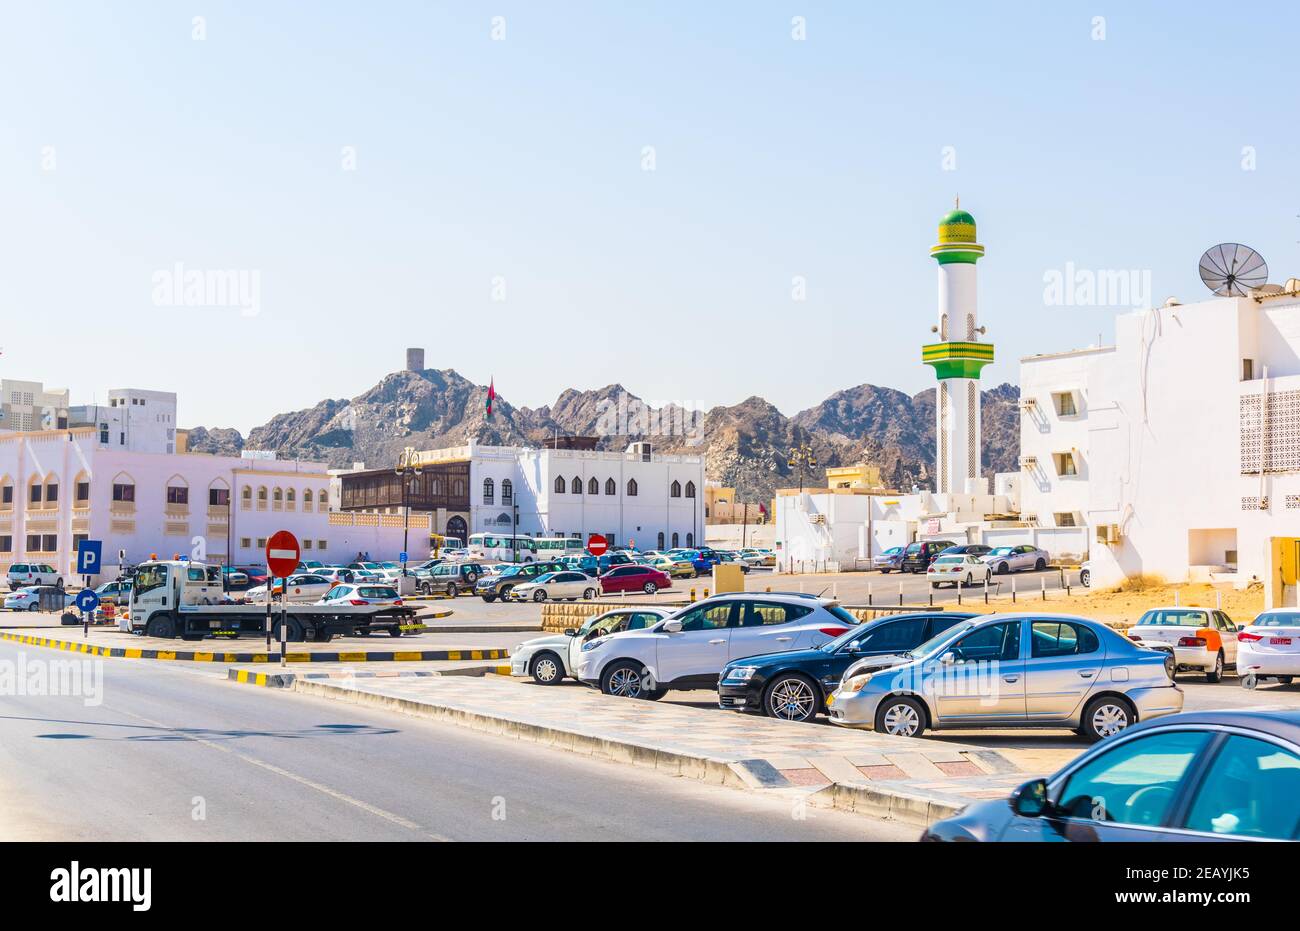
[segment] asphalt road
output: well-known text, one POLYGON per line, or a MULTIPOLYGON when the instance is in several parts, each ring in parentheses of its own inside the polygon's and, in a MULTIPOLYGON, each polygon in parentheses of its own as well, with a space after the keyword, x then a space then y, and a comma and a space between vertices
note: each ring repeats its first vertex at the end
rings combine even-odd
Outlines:
POLYGON ((660 840, 911 840, 916 829, 796 804, 793 796, 765 796, 676 778, 396 714, 230 683, 209 672, 132 660, 93 660, 0 642, 0 713, 0 840, 660 840), (14 694, 12 671, 29 682, 33 662, 83 662, 103 670, 99 704, 82 697, 14 694))

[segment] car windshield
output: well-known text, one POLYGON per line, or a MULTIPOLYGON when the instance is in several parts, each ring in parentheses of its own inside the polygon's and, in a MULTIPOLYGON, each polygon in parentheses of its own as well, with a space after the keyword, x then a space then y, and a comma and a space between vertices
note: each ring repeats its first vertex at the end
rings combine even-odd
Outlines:
POLYGON ((963 634, 975 626, 976 620, 967 620, 952 626, 934 636, 906 654, 917 659, 923 659, 934 652, 955 637, 963 634))
POLYGON ((1273 612, 1262 614, 1253 621, 1251 626, 1271 627, 1288 626, 1300 626, 1300 612, 1289 611, 1291 612, 1273 612))
POLYGON ((1137 626, 1171 626, 1202 627, 1207 625, 1208 621, 1204 612, 1199 610, 1161 609, 1153 609, 1143 614, 1137 626))
POLYGON ((134 578, 136 595, 141 595, 166 584, 168 570, 165 565, 145 565, 138 568, 134 578))
POLYGON ((997 547, 990 551, 989 555, 1002 556, 1012 554, 1014 548, 1010 547, 997 547))

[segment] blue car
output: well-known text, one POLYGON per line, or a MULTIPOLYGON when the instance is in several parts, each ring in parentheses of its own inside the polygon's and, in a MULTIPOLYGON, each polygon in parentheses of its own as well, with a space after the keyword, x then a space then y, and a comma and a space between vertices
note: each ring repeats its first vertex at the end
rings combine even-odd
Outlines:
POLYGON ((894 546, 872 557, 872 567, 879 570, 886 575, 891 571, 901 571, 901 563, 906 549, 902 546, 894 546))
POLYGON ((753 712, 787 720, 808 721, 826 710, 826 697, 835 691, 845 670, 857 660, 867 657, 905 653, 954 625, 975 616, 969 613, 945 612, 887 615, 868 621, 815 649, 774 653, 730 661, 721 671, 718 687, 720 708, 753 712))

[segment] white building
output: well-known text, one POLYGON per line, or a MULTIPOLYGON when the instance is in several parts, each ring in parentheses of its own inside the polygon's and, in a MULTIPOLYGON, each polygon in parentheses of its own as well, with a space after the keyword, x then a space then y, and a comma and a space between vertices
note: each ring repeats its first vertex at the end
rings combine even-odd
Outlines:
POLYGON ((177 453, 176 438, 177 397, 175 393, 136 389, 114 389, 109 392, 107 405, 81 405, 70 408, 68 425, 91 427, 98 431, 100 444, 130 451, 177 453))
POLYGON ((3 379, 0 383, 0 431, 36 431, 48 429, 62 429, 68 427, 69 409, 69 393, 67 389, 54 389, 46 390, 40 382, 3 379))
POLYGON ((1156 574, 1172 581, 1211 578, 1247 583, 1268 575, 1270 537, 1300 537, 1300 292, 1293 288, 1284 293, 1213 299, 1125 313, 1117 318, 1114 345, 1026 358, 1021 361, 1023 510, 1042 527, 1084 526, 1089 530, 1093 576, 1102 585, 1140 574, 1156 574))

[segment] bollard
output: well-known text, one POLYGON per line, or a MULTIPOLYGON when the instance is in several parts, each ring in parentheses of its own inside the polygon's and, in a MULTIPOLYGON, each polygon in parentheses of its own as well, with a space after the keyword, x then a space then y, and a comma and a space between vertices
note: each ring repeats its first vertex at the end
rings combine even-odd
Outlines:
POLYGON ((1011 588, 1012 602, 1015 603, 1017 593, 1016 578, 1012 575, 1011 582, 1011 588))
POLYGON ((963 587, 961 583, 958 583, 957 588, 957 604, 960 606, 962 603, 962 599, 963 587))
POLYGON ((984 603, 987 605, 989 602, 989 578, 987 574, 985 577, 983 586, 984 590, 984 603))
POLYGON ((1045 577, 1040 577, 1041 593, 1041 600, 1046 601, 1046 596, 1045 577))
POLYGON ((903 598, 903 584, 900 580, 899 587, 898 601, 900 607, 904 604, 903 598))
POLYGON ((764 589, 766 593, 770 593, 771 591, 771 586, 769 585, 764 587, 766 588, 764 589))
POLYGON ((870 607, 873 603, 873 598, 872 585, 869 581, 867 590, 868 604, 870 607))
POLYGON ((706 586, 702 591, 702 595, 705 600, 709 597, 709 590, 706 586))
POLYGON ((934 604, 934 594, 932 588, 929 594, 929 604, 932 608, 934 604))
POLYGON ((691 586, 689 593, 689 599, 691 603, 695 602, 696 598, 696 590, 694 586, 691 586))

